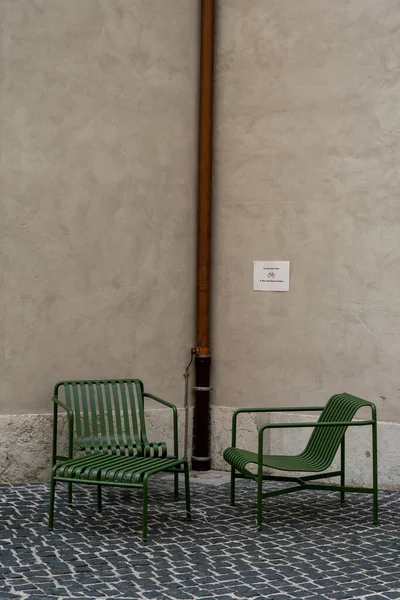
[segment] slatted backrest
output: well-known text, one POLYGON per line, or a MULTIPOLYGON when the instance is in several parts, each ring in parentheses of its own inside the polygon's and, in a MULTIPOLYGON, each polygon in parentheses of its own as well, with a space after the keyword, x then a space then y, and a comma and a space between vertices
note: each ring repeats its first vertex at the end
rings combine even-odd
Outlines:
MULTIPOLYGON (((306 459, 314 466, 322 470, 328 468, 333 461, 348 426, 333 426, 331 427, 316 427, 311 435, 306 447, 300 456, 306 459)), ((332 396, 321 413, 318 422, 350 422, 361 407, 372 406, 369 402, 346 393, 332 396)))
POLYGON ((96 380, 66 381, 58 383, 55 390, 56 395, 68 405, 74 412, 74 427, 75 441, 74 446, 89 453, 103 451, 108 451, 114 454, 126 453, 132 455, 149 455, 151 446, 148 442, 145 421, 143 398, 143 385, 140 380, 132 379, 120 379, 118 380, 96 380))

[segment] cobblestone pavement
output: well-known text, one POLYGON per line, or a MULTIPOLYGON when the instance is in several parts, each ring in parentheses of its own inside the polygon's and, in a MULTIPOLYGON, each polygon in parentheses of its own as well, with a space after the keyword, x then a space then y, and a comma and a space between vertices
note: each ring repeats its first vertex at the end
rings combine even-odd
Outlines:
POLYGON ((265 525, 261 532, 255 531, 255 485, 247 481, 238 482, 237 507, 229 507, 227 484, 207 485, 192 480, 193 521, 183 520, 184 502, 172 502, 172 481, 168 478, 153 479, 151 490, 149 543, 143 544, 140 537, 140 506, 138 493, 106 489, 102 516, 95 511, 95 489, 76 487, 75 504, 71 510, 66 507, 66 490, 60 484, 57 489, 55 531, 47 532, 48 485, 0 486, 0 599, 42 600, 46 599, 121 600, 233 600, 257 598, 284 600, 400 599, 400 493, 385 492, 380 495, 381 526, 373 526, 371 519, 371 497, 367 495, 349 495, 345 508, 340 508, 337 492, 304 492, 265 501, 265 525))

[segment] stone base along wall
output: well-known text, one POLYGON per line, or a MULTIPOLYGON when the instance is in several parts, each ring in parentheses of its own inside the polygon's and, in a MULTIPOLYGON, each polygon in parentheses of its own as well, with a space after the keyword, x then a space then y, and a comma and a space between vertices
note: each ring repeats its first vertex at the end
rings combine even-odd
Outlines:
MULTIPOLYGON (((48 414, 24 415, 0 415, 0 483, 22 483, 48 481, 50 471, 52 439, 52 415, 48 414)), ((347 484, 371 486, 372 468, 370 428, 366 427, 349 429, 346 439, 347 453, 347 484)), ((396 449, 400 447, 400 423, 380 422, 378 429, 379 467, 379 487, 385 489, 400 489, 400 463, 396 449)), ((212 439, 211 452, 213 469, 228 470, 228 466, 222 458, 222 452, 231 442, 231 428, 233 408, 214 406, 211 414, 212 439)), ((310 430, 299 430, 285 429, 281 431, 274 430, 270 439, 266 437, 265 450, 275 454, 293 454, 302 450, 310 430)), ((167 441, 172 450, 172 426, 171 411, 162 409, 154 409, 147 412, 148 431, 150 439, 167 441)), ((240 416, 239 424, 240 428, 237 445, 255 451, 257 442, 257 429, 265 420, 257 414, 240 416)), ((294 422, 304 420, 312 420, 312 417, 299 414, 274 413, 271 418, 271 422, 294 422)), ((179 408, 179 452, 182 457, 184 450, 184 408, 179 408)), ((64 452, 66 445, 67 431, 65 418, 60 417, 59 452, 64 452)), ((189 457, 191 448, 192 420, 192 408, 189 413, 189 457)), ((337 459, 334 468, 338 466, 337 459)))

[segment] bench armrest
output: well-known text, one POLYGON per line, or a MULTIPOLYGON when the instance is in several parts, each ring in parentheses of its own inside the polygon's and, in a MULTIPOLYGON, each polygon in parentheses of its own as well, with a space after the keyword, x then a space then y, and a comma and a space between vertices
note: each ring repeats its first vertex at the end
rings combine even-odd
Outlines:
POLYGON ((173 424, 174 454, 177 458, 178 456, 178 416, 177 407, 173 404, 150 393, 143 392, 143 397, 147 397, 167 407, 172 409, 173 413, 173 424))
POLYGON ((73 410, 55 396, 54 395, 52 399, 54 404, 53 409, 53 441, 52 464, 53 467, 56 464, 58 456, 57 455, 57 448, 58 426, 58 408, 59 406, 67 412, 68 432, 68 458, 72 458, 73 450, 73 410))

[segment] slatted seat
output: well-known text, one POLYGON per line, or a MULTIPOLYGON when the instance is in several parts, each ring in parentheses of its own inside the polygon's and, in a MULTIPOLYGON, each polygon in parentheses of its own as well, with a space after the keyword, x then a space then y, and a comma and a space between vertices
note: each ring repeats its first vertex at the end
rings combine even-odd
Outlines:
POLYGON ((95 456, 91 454, 84 457, 63 462, 55 467, 55 473, 58 480, 72 478, 79 478, 81 482, 86 481, 93 481, 97 483, 99 481, 121 483, 129 483, 142 484, 145 474, 151 471, 152 474, 172 469, 182 462, 175 459, 160 459, 110 455, 106 454, 95 456))
POLYGON ((93 484, 97 486, 97 510, 102 511, 101 486, 113 486, 139 488, 143 493, 142 537, 146 541, 148 526, 147 520, 148 508, 148 477, 161 472, 169 471, 174 473, 174 498, 178 500, 178 478, 181 473, 185 476, 186 515, 190 519, 189 471, 187 461, 178 458, 178 439, 177 410, 174 405, 144 391, 143 383, 136 379, 89 381, 66 381, 56 384, 53 397, 54 409, 52 473, 50 491, 49 530, 53 529, 54 517, 55 487, 57 482, 68 482, 68 503, 72 505, 72 483, 93 484), (168 454, 168 450, 166 441, 150 442, 147 435, 144 406, 145 398, 149 398, 156 402, 172 409, 174 446, 172 454, 168 454), (58 412, 59 406, 66 411, 68 422, 68 457, 57 454, 58 436, 58 412))
MULTIPOLYGON (((290 457, 290 468, 288 468, 288 457, 279 455, 263 455, 262 463, 264 467, 285 471, 314 472, 318 472, 322 469, 316 467, 300 456, 296 456, 290 457)), ((227 448, 224 453, 224 457, 227 462, 241 473, 245 474, 250 478, 254 478, 252 473, 245 467, 250 464, 258 464, 258 454, 254 452, 233 448, 227 448)))
POLYGON ((333 395, 325 407, 299 407, 239 409, 234 412, 232 426, 232 446, 224 450, 224 458, 231 466, 231 504, 235 505, 235 479, 241 477, 255 480, 258 485, 257 501, 258 505, 257 525, 260 529, 262 522, 262 499, 305 489, 340 490, 342 503, 346 492, 361 492, 373 494, 373 522, 378 523, 377 434, 376 407, 373 403, 346 393, 333 395), (373 488, 345 486, 345 435, 349 426, 372 426, 372 456, 373 488), (252 452, 242 449, 236 448, 237 418, 240 413, 298 412, 301 411, 321 411, 318 421, 313 423, 271 423, 263 425, 258 431, 258 453, 252 452), (311 427, 313 431, 304 450, 296 456, 276 455, 263 454, 264 433, 267 429, 282 428, 311 427), (296 482, 296 486, 263 493, 262 483, 266 480, 296 482), (310 473, 318 473, 318 475, 306 475, 302 477, 292 477, 276 475, 264 475, 264 467, 284 471, 310 473), (319 485, 307 482, 312 480, 340 476, 340 485, 319 485), (371 420, 352 421, 358 410, 367 406, 371 411, 371 420), (325 473, 331 465, 340 446, 341 448, 341 470, 333 472, 325 473), (248 466, 257 464, 257 473, 250 472, 248 466))

